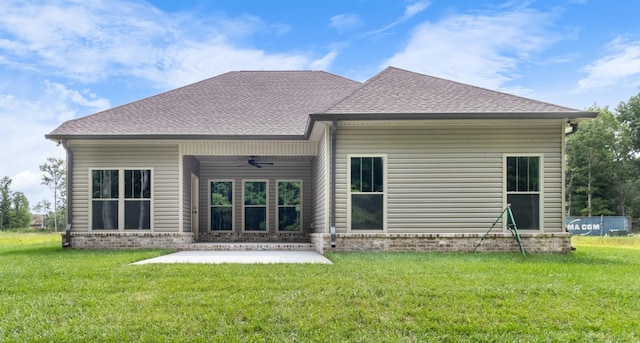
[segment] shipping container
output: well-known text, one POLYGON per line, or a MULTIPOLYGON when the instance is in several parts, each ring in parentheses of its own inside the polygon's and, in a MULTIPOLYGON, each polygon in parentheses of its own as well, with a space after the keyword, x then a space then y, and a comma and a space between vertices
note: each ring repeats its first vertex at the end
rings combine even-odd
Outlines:
POLYGON ((631 233, 631 217, 619 216, 599 216, 595 217, 566 217, 566 227, 567 231, 574 235, 591 236, 624 236, 631 233))

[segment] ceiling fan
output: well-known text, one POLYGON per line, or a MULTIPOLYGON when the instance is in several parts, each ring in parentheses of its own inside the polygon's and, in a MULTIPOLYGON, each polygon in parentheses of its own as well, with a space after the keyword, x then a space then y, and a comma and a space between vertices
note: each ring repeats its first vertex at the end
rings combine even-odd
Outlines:
POLYGON ((261 162, 257 160, 256 156, 252 156, 248 159, 247 164, 247 165, 252 166, 257 168, 261 168, 266 165, 274 165, 274 163, 270 162, 261 162))

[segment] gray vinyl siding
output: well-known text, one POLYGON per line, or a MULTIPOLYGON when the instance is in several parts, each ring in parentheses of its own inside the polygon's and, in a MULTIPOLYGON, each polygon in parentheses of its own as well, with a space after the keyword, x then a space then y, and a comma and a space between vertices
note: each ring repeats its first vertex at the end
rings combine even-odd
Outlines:
POLYGON ((90 230, 89 216, 90 198, 90 169, 131 168, 152 168, 153 232, 179 232, 179 172, 178 145, 160 145, 128 144, 118 145, 113 143, 102 145, 74 145, 72 141, 70 145, 73 152, 74 163, 73 170, 73 231, 85 232, 90 230))
POLYGON ((374 155, 385 154, 387 158, 387 233, 455 233, 486 232, 501 213, 506 201, 503 184, 503 168, 504 154, 541 154, 543 158, 543 205, 541 222, 545 232, 562 232, 562 137, 563 123, 555 121, 523 122, 515 121, 510 124, 483 125, 465 124, 450 125, 376 126, 339 126, 337 140, 337 228, 339 232, 347 232, 347 155, 374 155))
POLYGON ((327 141, 328 129, 319 141, 319 151, 318 156, 313 159, 312 164, 312 178, 313 182, 312 187, 312 214, 311 221, 314 225, 313 232, 328 232, 326 220, 326 214, 328 210, 326 202, 326 187, 330 176, 326 172, 328 164, 330 164, 329 157, 329 151, 327 141))
POLYGON ((183 204, 182 208, 183 220, 183 232, 191 232, 191 210, 192 206, 191 201, 191 174, 199 175, 199 161, 191 156, 184 156, 183 159, 183 204))
POLYGON ((217 162, 201 161, 200 166, 200 201, 199 232, 210 232, 209 215, 209 180, 234 180, 234 232, 242 232, 243 226, 242 216, 243 210, 242 198, 243 180, 262 181, 268 181, 268 222, 269 233, 276 233, 276 200, 277 196, 276 187, 276 181, 293 180, 302 180, 302 221, 303 232, 309 232, 311 195, 311 162, 297 163, 277 163, 272 166, 265 166, 259 169, 251 166, 217 162))

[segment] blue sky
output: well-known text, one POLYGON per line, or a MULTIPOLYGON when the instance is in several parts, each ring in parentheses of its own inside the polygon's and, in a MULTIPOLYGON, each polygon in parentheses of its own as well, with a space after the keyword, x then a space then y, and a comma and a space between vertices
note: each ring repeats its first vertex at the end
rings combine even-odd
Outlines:
POLYGON ((0 175, 13 178, 12 190, 25 192, 32 205, 51 194, 40 182, 39 165, 49 156, 64 157, 64 150, 43 137, 64 121, 86 115, 233 70, 313 69, 324 70, 363 82, 388 65, 580 109, 593 105, 614 107, 640 91, 640 26, 637 19, 640 1, 573 0, 542 1, 382 0, 268 0, 175 1, 99 0, 3 0, 0 4, 0 175))

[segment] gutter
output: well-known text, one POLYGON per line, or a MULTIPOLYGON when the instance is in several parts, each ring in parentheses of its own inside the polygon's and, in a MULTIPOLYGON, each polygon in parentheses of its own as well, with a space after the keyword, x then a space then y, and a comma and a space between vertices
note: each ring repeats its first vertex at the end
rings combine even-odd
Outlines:
POLYGON ((330 189, 331 193, 330 224, 330 229, 331 247, 334 248, 336 247, 336 184, 336 141, 338 119, 334 118, 330 133, 331 143, 331 182, 330 189))
POLYGON ((73 179, 73 153, 70 148, 66 139, 62 139, 60 142, 65 150, 67 154, 66 163, 66 184, 67 188, 66 211, 66 219, 67 223, 65 231, 65 239, 61 246, 64 248, 71 247, 71 228, 73 220, 73 212, 72 208, 73 200, 73 193, 72 189, 73 179))

